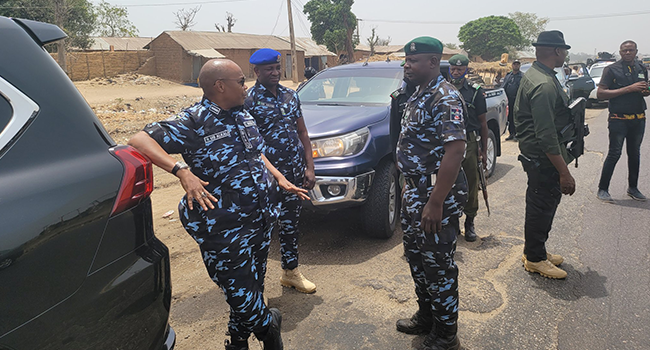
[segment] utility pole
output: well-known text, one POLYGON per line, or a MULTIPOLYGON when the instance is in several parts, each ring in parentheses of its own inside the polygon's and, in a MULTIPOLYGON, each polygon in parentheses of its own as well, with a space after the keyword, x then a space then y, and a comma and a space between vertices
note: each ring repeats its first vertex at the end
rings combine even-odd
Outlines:
POLYGON ((291 45, 292 67, 292 81, 297 84, 298 81, 298 69, 296 48, 294 30, 292 12, 291 0, 287 0, 288 15, 289 21, 290 39, 291 45))
MULTIPOLYGON (((54 0, 55 20, 56 25, 63 29, 63 24, 67 15, 67 8, 64 0, 54 0)), ((65 46, 65 39, 62 39, 56 42, 57 48, 58 60, 59 64, 63 71, 67 73, 67 68, 65 46)))

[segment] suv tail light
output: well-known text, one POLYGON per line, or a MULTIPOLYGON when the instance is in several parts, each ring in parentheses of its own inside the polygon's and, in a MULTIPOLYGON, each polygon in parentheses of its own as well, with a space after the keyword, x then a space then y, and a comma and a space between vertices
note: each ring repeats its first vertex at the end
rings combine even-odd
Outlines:
POLYGON ((118 193, 117 199, 111 213, 111 217, 131 208, 138 205, 141 201, 149 196, 153 190, 153 173, 151 161, 131 146, 118 146, 110 149, 111 153, 122 162, 124 169, 123 178, 118 193))

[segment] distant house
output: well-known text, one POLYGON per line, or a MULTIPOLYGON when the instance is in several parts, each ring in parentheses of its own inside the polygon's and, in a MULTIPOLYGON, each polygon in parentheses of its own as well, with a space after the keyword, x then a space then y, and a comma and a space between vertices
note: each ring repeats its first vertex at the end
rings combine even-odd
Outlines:
POLYGON ((130 51, 145 50, 144 47, 152 41, 152 38, 140 37, 93 37, 93 42, 89 48, 83 51, 130 51))
MULTIPOLYGON (((297 47, 302 47, 305 51, 305 67, 312 67, 319 71, 327 67, 331 67, 337 65, 337 55, 331 52, 323 45, 318 45, 315 41, 310 38, 300 37, 302 38, 295 38, 297 47)), ((287 42, 291 42, 289 37, 279 37, 287 42)), ((299 74, 303 74, 300 70, 299 74)))
MULTIPOLYGON (((204 63, 213 58, 229 58, 238 64, 247 78, 255 78, 253 67, 249 62, 250 56, 257 50, 261 48, 273 48, 282 54, 281 62, 284 75, 281 79, 292 79, 291 49, 290 43, 276 36, 220 32, 178 31, 165 31, 144 47, 153 52, 155 59, 156 75, 166 79, 183 83, 196 83, 200 70, 204 63)), ((305 49, 297 47, 299 80, 305 66, 305 49)))
MULTIPOLYGON (((391 55, 399 57, 404 57, 404 45, 390 45, 386 46, 375 46, 375 54, 380 55, 391 55)), ((358 44, 355 50, 355 61, 363 60, 370 55, 370 47, 367 45, 358 44)), ((461 49, 452 49, 445 47, 443 49, 442 59, 447 60, 451 57, 456 54, 461 54, 468 55, 465 51, 461 49)))

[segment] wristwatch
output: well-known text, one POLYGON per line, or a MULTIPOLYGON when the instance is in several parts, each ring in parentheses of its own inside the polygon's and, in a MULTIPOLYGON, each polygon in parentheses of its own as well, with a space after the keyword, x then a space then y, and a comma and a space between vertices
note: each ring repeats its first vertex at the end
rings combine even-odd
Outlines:
POLYGON ((177 161, 179 162, 176 162, 171 172, 175 176, 177 172, 182 169, 188 169, 189 167, 189 165, 184 162, 181 161, 177 161))

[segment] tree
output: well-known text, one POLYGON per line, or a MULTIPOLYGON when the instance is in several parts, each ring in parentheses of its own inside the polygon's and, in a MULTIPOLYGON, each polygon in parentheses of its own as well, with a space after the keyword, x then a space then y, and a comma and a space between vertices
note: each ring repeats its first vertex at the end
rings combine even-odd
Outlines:
POLYGON ((521 44, 516 48, 521 49, 525 49, 530 47, 536 40, 539 34, 544 31, 549 21, 549 18, 539 18, 536 14, 532 13, 515 12, 508 14, 509 18, 513 20, 517 25, 523 40, 521 44))
POLYGON ((174 13, 176 19, 175 23, 177 27, 183 31, 187 31, 197 23, 194 21, 196 14, 200 11, 201 6, 197 6, 197 7, 186 10, 182 8, 174 13))
MULTIPOLYGON (((226 12, 226 17, 227 25, 226 23, 227 28, 227 32, 231 33, 234 26, 237 20, 235 19, 233 14, 229 12, 226 12)), ((226 27, 223 26, 218 23, 215 23, 215 27, 218 32, 226 32, 226 27)))
POLYGON ((501 16, 488 16, 467 23, 460 28, 458 38, 462 43, 461 47, 466 50, 470 55, 479 56, 485 60, 493 60, 499 57, 503 53, 508 51, 508 46, 517 47, 521 45, 523 40, 516 23, 511 19, 501 16))
POLYGON ((454 43, 446 43, 445 42, 444 47, 451 49, 458 49, 458 45, 454 43))
POLYGON ((331 51, 339 53, 345 51, 349 61, 353 60, 354 54, 354 48, 360 41, 352 36, 357 25, 357 17, 351 12, 351 7, 354 2, 353 0, 310 0, 304 5, 303 12, 307 15, 311 25, 310 29, 313 39, 319 44, 325 45, 331 51))
POLYGON ((133 37, 137 36, 138 30, 128 19, 128 11, 125 7, 111 6, 107 1, 102 1, 97 8, 97 24, 96 33, 101 36, 116 37, 133 37))
POLYGON ((385 46, 389 45, 391 41, 391 37, 385 38, 381 38, 377 35, 376 34, 376 27, 374 27, 371 31, 371 36, 366 39, 367 43, 370 48, 370 54, 371 56, 375 54, 375 48, 378 46, 385 46))
POLYGON ((21 18, 56 24, 69 36, 64 42, 66 46, 72 46, 84 49, 89 47, 92 43, 91 35, 94 30, 96 21, 96 16, 91 3, 87 0, 5 0, 0 8, 0 16, 21 18))

